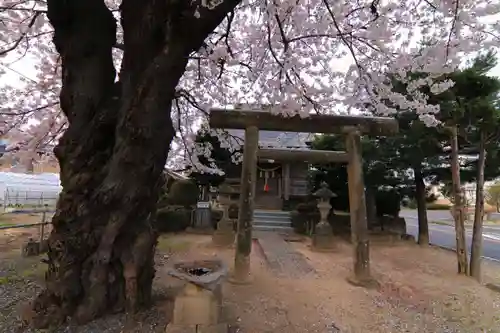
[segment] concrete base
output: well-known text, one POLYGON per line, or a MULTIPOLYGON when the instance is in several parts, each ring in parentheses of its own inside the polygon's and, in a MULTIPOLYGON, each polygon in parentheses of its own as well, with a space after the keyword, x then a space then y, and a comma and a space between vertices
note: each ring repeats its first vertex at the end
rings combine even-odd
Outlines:
POLYGON ((188 333, 190 327, 196 327, 201 325, 208 326, 220 325, 222 294, 219 287, 214 291, 204 289, 191 283, 187 283, 184 288, 175 299, 172 322, 172 327, 185 327, 188 333))
POLYGON ((214 231, 212 238, 213 245, 220 247, 229 247, 233 245, 235 241, 236 234, 233 229, 233 222, 230 220, 224 221, 220 220, 218 224, 217 230, 214 231))
POLYGON ((318 252, 330 252, 335 250, 334 235, 331 226, 327 223, 321 222, 316 226, 314 234, 312 238, 311 250, 318 252))

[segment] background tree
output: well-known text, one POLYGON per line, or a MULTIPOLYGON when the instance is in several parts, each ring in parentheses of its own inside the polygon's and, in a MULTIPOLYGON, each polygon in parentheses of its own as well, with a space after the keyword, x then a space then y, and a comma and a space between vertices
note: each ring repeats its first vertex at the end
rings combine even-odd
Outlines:
POLYGON ((500 134, 500 109, 498 109, 498 95, 500 91, 500 79, 487 76, 488 72, 498 64, 494 53, 489 52, 484 55, 477 57, 471 67, 463 71, 455 79, 455 87, 449 92, 456 92, 455 96, 462 114, 460 118, 462 125, 466 130, 470 145, 478 151, 476 170, 476 191, 474 221, 470 264, 469 269, 471 276, 480 281, 481 276, 482 237, 484 210, 484 193, 485 171, 487 155, 487 150, 496 155, 500 134), (469 124, 463 124, 464 120, 469 124))
POLYGON ((496 212, 500 212, 500 182, 496 180, 496 182, 488 187, 486 191, 485 196, 486 202, 496 208, 496 212))
MULTIPOLYGON (((411 195, 413 191, 412 184, 406 169, 401 169, 394 159, 395 155, 386 139, 380 138, 371 139, 363 136, 362 142, 366 196, 368 220, 372 223, 376 223, 377 217, 386 214, 395 215, 399 212, 401 197, 411 195)), ((322 181, 326 181, 337 196, 332 201, 333 207, 338 210, 349 211, 348 197, 347 170, 345 164, 314 165, 311 175, 312 188, 316 188, 322 181)), ((343 136, 327 135, 316 136, 311 145, 311 149, 322 150, 334 150, 341 151, 345 150, 343 136)))
MULTIPOLYGON (((205 130, 199 130, 196 135, 195 142, 198 148, 203 147, 207 149, 198 149, 195 153, 196 162, 186 168, 190 173, 190 177, 196 181, 200 186, 217 186, 223 182, 227 176, 228 171, 233 176, 240 176, 233 174, 238 160, 238 156, 241 156, 241 150, 232 151, 227 147, 224 148, 219 137, 205 130), (216 168, 224 173, 215 173, 208 171, 212 169, 216 168)), ((229 140, 238 140, 238 138, 231 137, 227 134, 229 140)))
POLYGON ((406 112, 398 114, 398 118, 400 126, 400 134, 391 139, 390 143, 392 151, 394 163, 402 170, 411 168, 413 172, 413 185, 415 190, 414 195, 417 204, 418 226, 418 244, 426 247, 429 243, 429 232, 427 214, 428 190, 425 182, 429 175, 428 172, 438 162, 440 154, 443 154, 443 139, 439 132, 436 128, 429 128, 419 120, 415 112, 406 112))

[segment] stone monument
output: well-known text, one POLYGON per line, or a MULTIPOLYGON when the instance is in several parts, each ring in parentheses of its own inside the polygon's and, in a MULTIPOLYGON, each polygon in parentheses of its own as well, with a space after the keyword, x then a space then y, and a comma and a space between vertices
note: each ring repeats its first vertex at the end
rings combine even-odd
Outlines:
POLYGON ((218 201, 221 209, 222 209, 222 217, 217 224, 217 230, 214 231, 212 239, 214 245, 222 247, 228 247, 233 245, 235 240, 235 234, 232 220, 229 216, 229 209, 231 202, 231 196, 234 192, 234 190, 228 183, 224 182, 219 187, 218 201))
POLYGON ((331 198, 336 196, 328 187, 327 183, 323 182, 320 186, 320 189, 313 194, 315 196, 319 198, 317 206, 319 210, 320 214, 320 219, 319 223, 315 226, 314 233, 312 239, 312 250, 322 252, 329 252, 334 250, 335 248, 333 233, 332 228, 328 221, 328 215, 331 208, 332 207, 329 202, 331 198))
POLYGON ((228 270, 225 264, 219 260, 201 260, 199 261, 177 263, 167 273, 174 277, 186 282, 185 286, 175 299, 172 319, 166 329, 166 333, 228 333, 228 324, 221 321, 222 297, 222 283, 227 276, 228 270))

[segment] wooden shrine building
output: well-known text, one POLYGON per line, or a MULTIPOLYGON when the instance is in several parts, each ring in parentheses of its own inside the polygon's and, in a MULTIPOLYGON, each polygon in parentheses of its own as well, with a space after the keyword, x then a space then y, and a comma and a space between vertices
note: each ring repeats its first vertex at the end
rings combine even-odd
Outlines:
MULTIPOLYGON (((279 158, 272 152, 284 149, 290 149, 298 153, 310 150, 309 144, 312 139, 312 134, 306 133, 267 131, 259 131, 259 149, 260 153, 258 158, 254 204, 257 209, 281 210, 293 203, 302 201, 309 193, 307 178, 309 162, 303 159, 290 160, 290 158, 279 158)), ((241 164, 237 164, 227 175, 236 193, 239 193, 239 181, 241 174, 241 164)), ((228 133, 232 136, 244 142, 245 130, 229 129, 228 133)))

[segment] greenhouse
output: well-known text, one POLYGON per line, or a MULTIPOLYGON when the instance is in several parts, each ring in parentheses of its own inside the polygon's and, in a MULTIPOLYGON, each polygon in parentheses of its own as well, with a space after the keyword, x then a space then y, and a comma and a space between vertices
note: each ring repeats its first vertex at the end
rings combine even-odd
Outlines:
POLYGON ((54 208, 62 188, 60 184, 59 174, 51 173, 33 174, 29 174, 6 172, 0 172, 0 203, 4 211, 23 210, 30 210, 45 207, 52 209, 54 208))

